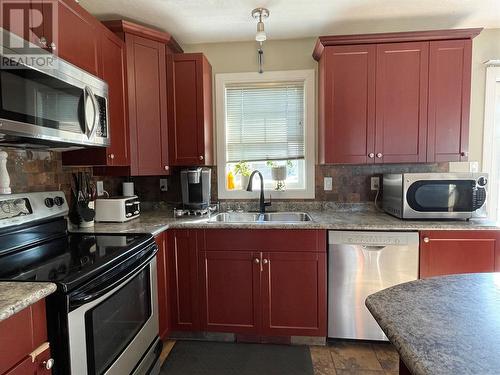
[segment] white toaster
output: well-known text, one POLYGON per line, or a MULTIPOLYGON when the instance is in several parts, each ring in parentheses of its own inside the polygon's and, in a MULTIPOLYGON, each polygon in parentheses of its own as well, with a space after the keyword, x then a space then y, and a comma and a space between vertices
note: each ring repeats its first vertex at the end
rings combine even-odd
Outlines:
POLYGON ((140 202, 137 196, 130 196, 126 197, 120 196, 115 196, 117 197, 101 198, 96 199, 95 206, 95 221, 100 222, 125 222, 134 219, 140 215, 140 202))

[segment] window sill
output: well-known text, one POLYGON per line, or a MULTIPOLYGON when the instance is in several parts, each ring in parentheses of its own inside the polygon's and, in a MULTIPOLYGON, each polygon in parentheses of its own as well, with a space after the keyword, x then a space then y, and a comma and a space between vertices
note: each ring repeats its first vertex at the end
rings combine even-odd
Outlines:
MULTIPOLYGON (((264 191, 265 195, 266 200, 270 198, 277 200, 284 199, 315 199, 315 192, 301 189, 289 190, 283 191, 267 190, 264 191)), ((225 189, 219 189, 218 194, 218 198, 228 200, 232 199, 236 200, 259 199, 260 195, 260 191, 247 192, 246 190, 233 190, 229 191, 225 189)))

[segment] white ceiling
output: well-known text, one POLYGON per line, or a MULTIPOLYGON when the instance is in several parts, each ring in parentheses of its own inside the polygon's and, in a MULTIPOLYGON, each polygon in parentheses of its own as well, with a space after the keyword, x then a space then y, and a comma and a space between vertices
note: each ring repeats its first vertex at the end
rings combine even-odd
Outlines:
POLYGON ((153 26, 169 32, 182 44, 196 43, 253 40, 256 24, 250 15, 252 9, 261 6, 267 7, 270 11, 270 18, 264 22, 269 39, 288 39, 333 34, 342 34, 475 27, 500 28, 500 0, 121 0, 120 0, 80 0, 80 4, 100 19, 113 19, 122 18, 153 26))

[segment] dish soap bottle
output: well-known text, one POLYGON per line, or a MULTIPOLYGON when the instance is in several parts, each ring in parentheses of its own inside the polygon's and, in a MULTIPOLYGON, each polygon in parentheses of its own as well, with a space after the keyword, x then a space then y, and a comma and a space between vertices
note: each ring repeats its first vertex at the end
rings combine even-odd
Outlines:
POLYGON ((232 172, 233 171, 229 171, 228 175, 227 176, 227 186, 228 190, 233 190, 235 187, 234 176, 232 172))

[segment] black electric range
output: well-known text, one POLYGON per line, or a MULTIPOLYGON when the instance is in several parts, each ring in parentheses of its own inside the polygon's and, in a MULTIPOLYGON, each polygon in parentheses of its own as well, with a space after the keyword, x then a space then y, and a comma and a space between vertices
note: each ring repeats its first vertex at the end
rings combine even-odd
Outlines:
POLYGON ((62 192, 20 194, 0 197, 0 280, 51 282, 57 284, 57 291, 47 298, 48 335, 55 364, 53 368, 53 374, 71 374, 155 373, 161 346, 158 337, 158 327, 156 285, 156 244, 151 234, 100 234, 68 233, 65 216, 69 209, 62 192), (58 198, 59 206, 53 203, 58 198))

